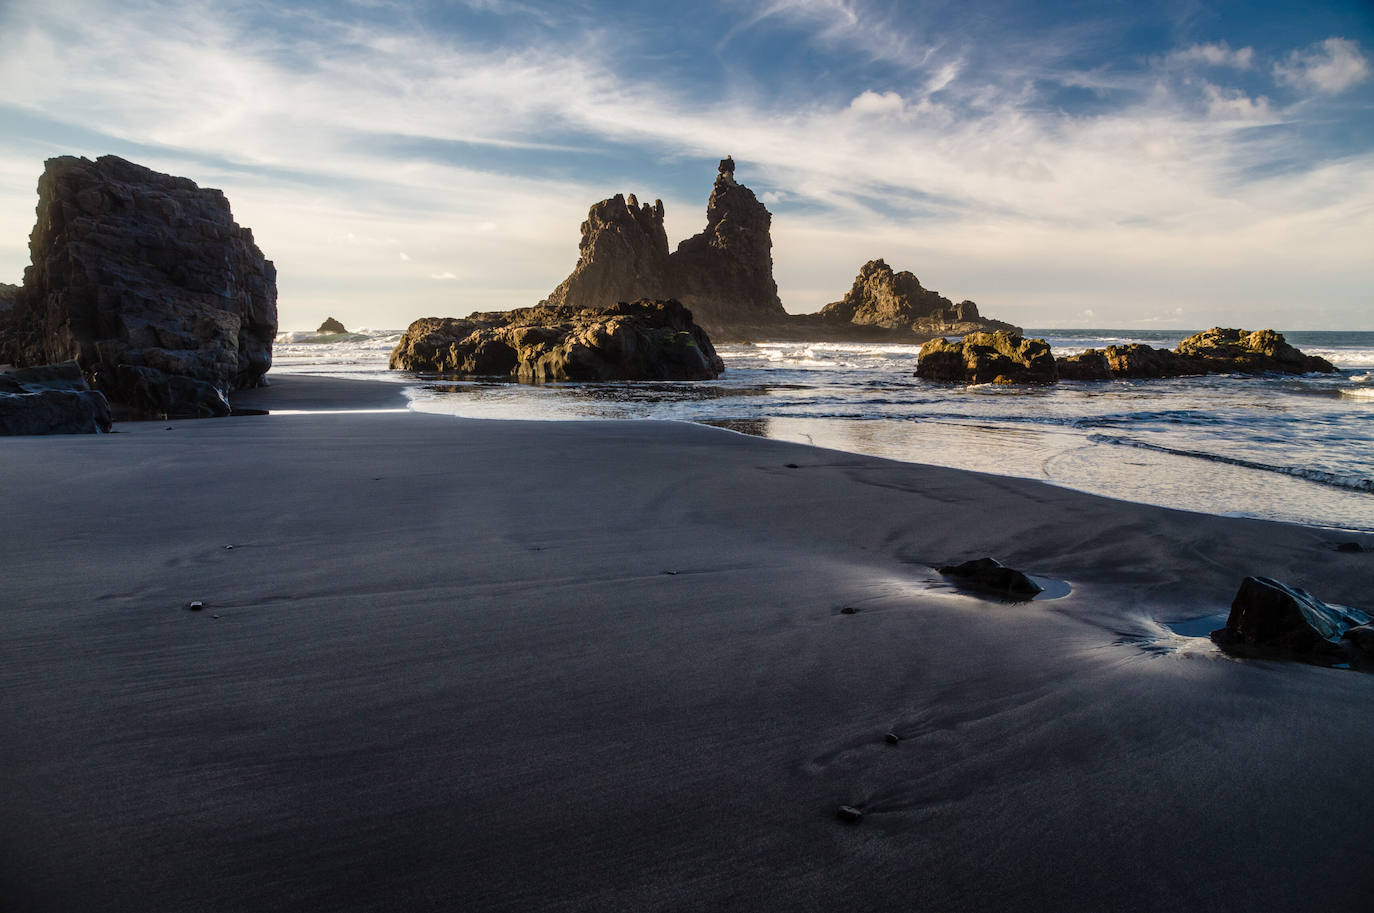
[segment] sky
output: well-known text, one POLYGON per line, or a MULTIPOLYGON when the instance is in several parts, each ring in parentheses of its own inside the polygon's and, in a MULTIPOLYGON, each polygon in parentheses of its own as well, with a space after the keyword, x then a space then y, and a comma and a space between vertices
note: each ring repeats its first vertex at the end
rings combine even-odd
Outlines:
POLYGON ((21 282, 43 160, 54 155, 115 155, 222 190, 278 270, 280 326, 308 330, 332 315, 350 327, 401 328, 416 318, 534 305, 576 265, 580 225, 590 204, 620 192, 664 201, 670 246, 700 230, 718 159, 733 154, 737 179, 754 190, 773 214, 774 271, 784 307, 810 313, 845 294, 863 262, 880 257, 955 300, 975 299, 983 313, 1028 327, 1374 329, 1374 2, 895 2, 891 0, 730 0, 689 3, 505 0, 280 2, 200 0, 0 0, 0 281, 21 282))

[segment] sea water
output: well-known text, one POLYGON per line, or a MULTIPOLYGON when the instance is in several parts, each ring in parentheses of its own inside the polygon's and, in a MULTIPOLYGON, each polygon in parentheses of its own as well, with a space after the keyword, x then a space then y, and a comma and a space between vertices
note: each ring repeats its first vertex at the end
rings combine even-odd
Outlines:
MULTIPOLYGON (((1287 332, 1288 341, 1308 354, 1322 355, 1342 369, 1341 375, 1226 375, 1155 380, 1064 382, 1051 387, 961 386, 922 381, 913 375, 919 346, 845 343, 764 343, 719 346, 727 371, 716 381, 525 385, 507 382, 462 380, 386 370, 386 359, 400 331, 363 331, 335 336, 285 332, 276 341, 273 372, 383 378, 407 384, 413 410, 476 418, 678 420, 855 453, 1036 479, 1111 497, 1210 513, 1263 518, 1374 532, 1374 332, 1287 332)), ((1057 355, 1135 342, 1171 349, 1192 331, 1066 330, 1028 330, 1049 342, 1057 355)))

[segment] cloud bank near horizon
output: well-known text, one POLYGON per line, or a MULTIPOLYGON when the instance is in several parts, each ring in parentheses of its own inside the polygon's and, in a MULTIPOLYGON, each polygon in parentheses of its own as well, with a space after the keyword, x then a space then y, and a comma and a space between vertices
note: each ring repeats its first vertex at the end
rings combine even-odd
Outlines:
POLYGON ((350 4, 162 2, 48 4, 16 0, 0 16, 11 50, 0 63, 0 280, 18 281, 42 159, 57 154, 116 154, 223 189, 280 270, 283 326, 315 326, 324 311, 352 323, 402 325, 417 316, 529 305, 549 292, 576 262, 577 228, 591 203, 620 191, 664 199, 673 242, 699 230, 715 161, 728 152, 774 213, 775 271, 787 309, 807 312, 841 296, 864 260, 880 256, 954 298, 973 297, 986 312, 1027 326, 1252 324, 1373 328, 1374 271, 1367 239, 1374 236, 1374 24, 1359 4, 1318 14, 1214 5, 1207 17, 1119 7, 1111 16, 1035 11, 1020 4, 920 5, 913 13, 853 0, 791 0, 650 13, 632 4, 584 1, 554 5, 478 0, 457 6, 358 0, 350 4))

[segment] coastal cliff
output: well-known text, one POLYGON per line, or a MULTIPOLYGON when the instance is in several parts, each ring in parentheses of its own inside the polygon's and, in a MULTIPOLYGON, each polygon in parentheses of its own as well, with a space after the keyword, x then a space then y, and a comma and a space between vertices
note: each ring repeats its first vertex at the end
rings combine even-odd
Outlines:
POLYGON ((23 367, 75 361, 93 387, 106 395, 119 418, 228 415, 228 392, 260 385, 270 365, 277 324, 275 268, 256 245, 251 230, 235 223, 224 193, 108 155, 93 161, 68 155, 48 160, 38 184, 37 220, 30 238, 31 264, 0 332, 0 361, 23 367))

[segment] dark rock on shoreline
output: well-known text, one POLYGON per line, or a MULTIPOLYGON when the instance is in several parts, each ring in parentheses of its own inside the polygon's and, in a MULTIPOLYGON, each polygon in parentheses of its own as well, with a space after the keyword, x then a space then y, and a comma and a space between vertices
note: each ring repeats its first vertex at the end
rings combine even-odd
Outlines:
POLYGON ((974 384, 994 383, 1003 384, 1054 384, 1058 378, 1057 368, 1049 346, 1043 339, 1026 339, 1018 335, 999 331, 995 333, 971 333, 954 342, 941 338, 925 343, 918 356, 916 376, 929 380, 974 384))
POLYGON ((1059 379, 1088 381, 1112 379, 1111 365, 1103 352, 1091 349, 1076 355, 1055 358, 1059 379))
POLYGON ((527 382, 635 380, 700 380, 716 378, 725 368, 706 333, 692 321, 692 314, 677 301, 645 300, 599 308, 541 306, 504 312, 475 313, 466 318, 423 318, 412 323, 391 355, 389 366, 394 369, 475 376, 497 376, 527 382))
POLYGON ((108 402, 103 395, 90 389, 78 365, 74 361, 65 364, 16 369, 7 373, 0 373, 0 435, 33 435, 107 432, 111 429, 111 415, 108 402))
POLYGON ((32 261, 0 342, 0 361, 31 366, 75 360, 92 384, 107 396, 118 418, 193 417, 229 414, 228 391, 259 386, 271 363, 271 348, 277 329, 275 269, 256 246, 251 231, 236 224, 223 193, 110 156, 91 160, 67 156, 49 159, 38 185, 37 221, 29 242, 32 261))
POLYGON ((828 304, 818 313, 825 324, 874 326, 892 330, 907 330, 923 337, 1003 330, 1020 334, 1020 329, 1006 323, 980 317, 976 304, 968 300, 955 304, 949 299, 932 290, 925 289, 915 275, 908 271, 895 272, 881 259, 869 261, 862 266, 850 290, 842 300, 828 304))
POLYGON ((967 561, 957 565, 940 566, 937 570, 940 574, 955 578, 968 587, 1014 599, 1029 600, 1042 592, 1043 588, 1021 571, 1006 567, 994 559, 988 557, 967 561))
POLYGON ((697 323, 716 340, 809 340, 917 342, 938 334, 1016 328, 980 317, 972 301, 956 304, 921 286, 910 273, 895 274, 880 260, 866 264, 848 297, 819 314, 789 315, 780 302, 772 270, 771 214, 748 187, 734 180, 735 162, 729 157, 721 161, 708 203, 706 228, 669 252, 662 201, 641 205, 634 196, 618 195, 593 205, 581 227, 578 262, 572 272, 540 305, 587 308, 643 298, 674 298, 691 310, 697 323))
POLYGON ((315 333, 328 335, 345 334, 348 332, 343 324, 334 318, 328 317, 320 326, 315 333))
POLYGON ((1365 664, 1369 661, 1367 629, 1369 618, 1355 611, 1321 602, 1306 591, 1266 577, 1246 577, 1234 598, 1225 627, 1212 632, 1211 639, 1227 652, 1249 657, 1292 659, 1326 665, 1365 664))

